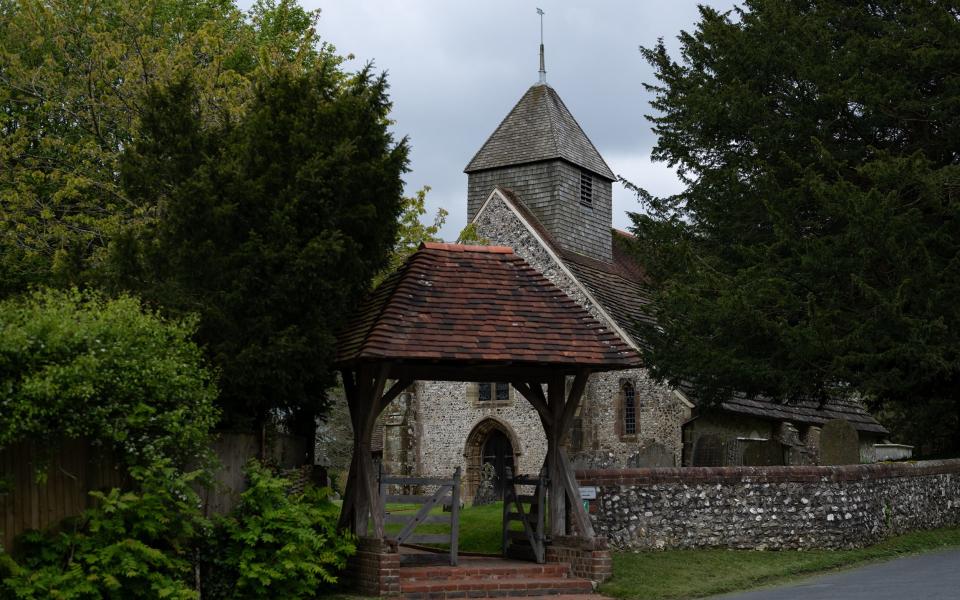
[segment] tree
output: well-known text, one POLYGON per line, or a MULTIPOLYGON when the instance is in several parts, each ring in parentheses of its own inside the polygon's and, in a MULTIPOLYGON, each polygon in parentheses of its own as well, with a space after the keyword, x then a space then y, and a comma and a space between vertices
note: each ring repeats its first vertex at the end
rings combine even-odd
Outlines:
POLYGON ((259 0, 246 18, 231 0, 107 0, 86 3, 69 0, 0 0, 0 296, 18 293, 32 284, 80 284, 96 278, 110 240, 127 226, 156 217, 156 205, 137 203, 124 192, 118 179, 120 154, 138 134, 142 114, 143 96, 149 88, 186 77, 195 82, 205 118, 214 124, 238 116, 252 97, 251 75, 264 65, 293 64, 307 68, 330 49, 318 45, 312 28, 318 13, 304 11, 292 0, 259 0))
MULTIPOLYGON (((676 168, 687 187, 674 197, 658 198, 638 189, 647 213, 633 215, 636 251, 655 279, 657 327, 648 327, 646 357, 656 378, 692 385, 705 402, 715 402, 735 390, 779 399, 859 393, 875 407, 884 406, 895 414, 936 413, 937 430, 924 432, 928 450, 960 451, 960 342, 954 334, 960 324, 960 310, 955 299, 960 291, 960 72, 960 10, 940 3, 885 0, 864 3, 749 0, 731 16, 703 6, 695 32, 680 34, 681 62, 671 59, 662 42, 642 52, 655 70, 653 130, 660 136, 652 156, 676 168)), ((887 422, 916 443, 919 432, 887 422)))
POLYGON ((398 222, 397 240, 392 251, 388 265, 374 280, 374 287, 404 263, 419 247, 421 243, 443 241, 437 235, 445 223, 448 211, 440 207, 435 215, 432 224, 426 226, 421 220, 427 211, 425 205, 426 194, 431 190, 430 186, 425 186, 412 196, 402 198, 401 212, 398 222))
POLYGON ((198 347, 191 340, 196 320, 168 320, 142 309, 138 300, 125 296, 110 301, 97 294, 46 290, 0 302, 0 406, 0 448, 24 440, 32 440, 40 447, 53 447, 63 440, 87 438, 115 452, 126 467, 151 466, 163 460, 181 466, 204 453, 208 433, 218 418, 213 404, 217 391, 198 347))
POLYGON ((112 261, 121 287, 139 291, 145 298, 177 313, 200 314, 198 338, 222 373, 222 403, 225 425, 245 427, 279 417, 309 427, 326 406, 325 391, 336 382, 330 367, 335 354, 335 335, 376 274, 385 267, 396 238, 408 149, 406 139, 396 142, 388 129, 389 102, 385 75, 374 76, 370 65, 353 75, 341 71, 336 57, 323 57, 308 73, 282 68, 263 73, 254 84, 254 97, 243 116, 216 127, 206 127, 196 87, 189 80, 154 89, 146 101, 141 134, 122 159, 123 190, 138 203, 159 206, 161 217, 117 240, 112 261))

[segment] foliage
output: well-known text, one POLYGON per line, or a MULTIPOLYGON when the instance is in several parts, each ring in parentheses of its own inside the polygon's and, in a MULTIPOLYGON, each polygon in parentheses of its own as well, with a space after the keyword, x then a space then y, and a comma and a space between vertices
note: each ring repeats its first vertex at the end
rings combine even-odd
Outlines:
POLYGON ((309 487, 301 494, 290 494, 291 481, 273 475, 269 470, 252 460, 246 470, 250 486, 242 495, 240 503, 232 514, 217 521, 208 552, 211 557, 205 568, 203 597, 239 599, 282 598, 288 599, 315 598, 322 587, 337 582, 336 572, 346 567, 346 559, 355 552, 355 546, 348 534, 337 531, 338 508, 328 498, 329 490, 309 487))
POLYGON ((133 289, 172 311, 200 314, 198 338, 223 374, 222 406, 231 426, 246 426, 279 414, 308 423, 327 406, 324 391, 336 381, 330 368, 334 356, 335 334, 375 274, 385 266, 396 235, 407 152, 406 139, 396 143, 388 130, 389 103, 385 75, 373 76, 370 66, 350 75, 339 70, 338 59, 324 59, 305 76, 278 69, 257 80, 253 99, 243 117, 217 128, 204 128, 195 87, 187 81, 154 90, 146 100, 142 134, 131 146, 122 163, 124 190, 139 202, 160 206, 163 218, 120 239, 114 247, 114 265, 121 288, 133 289))
POLYGON ((490 240, 480 235, 474 223, 468 223, 461 231, 457 239, 457 243, 468 245, 490 245, 490 240))
POLYGON ((731 17, 704 6, 695 32, 680 34, 681 62, 672 61, 662 42, 643 52, 656 71, 654 131, 660 136, 653 157, 676 167, 687 188, 675 196, 658 198, 639 190, 648 214, 633 215, 637 253, 657 283, 655 303, 658 326, 647 328, 647 359, 658 379, 688 383, 705 402, 716 401, 735 390, 785 400, 858 392, 874 403, 900 404, 902 413, 935 411, 943 418, 926 439, 959 451, 960 381, 960 341, 950 333, 960 327, 958 256, 960 245, 960 84, 960 20, 956 11, 941 4, 887 0, 865 3, 750 0, 731 17))
POLYGON ((419 247, 423 242, 439 242, 443 240, 437 235, 445 223, 448 212, 443 207, 438 210, 431 225, 425 225, 421 220, 422 216, 426 214, 425 201, 426 195, 430 190, 430 186, 425 186, 412 197, 403 197, 401 201, 401 212, 398 221, 398 230, 397 239, 391 255, 388 267, 377 276, 374 281, 374 287, 380 283, 385 277, 400 267, 419 247))
POLYGON ((0 447, 28 438, 38 443, 39 447, 52 446, 63 439, 89 438, 116 450, 128 465, 148 465, 168 456, 180 463, 202 454, 208 431, 216 420, 214 382, 203 364, 200 349, 190 340, 196 325, 195 319, 167 320, 154 313, 144 312, 136 299, 124 296, 110 301, 95 293, 47 290, 0 302, 0 447))
POLYGON ((192 476, 183 476, 170 466, 161 463, 148 469, 135 468, 130 472, 137 485, 137 491, 90 492, 97 502, 72 523, 66 522, 60 530, 45 533, 31 532, 21 537, 17 564, 7 558, 7 573, 1 573, 0 597, 27 599, 102 599, 149 598, 193 599, 200 597, 192 588, 193 573, 189 552, 197 536, 202 534, 205 522, 200 515, 198 498, 189 485, 192 476))
POLYGON ((960 546, 960 529, 948 528, 929 531, 919 531, 891 538, 870 547, 846 550, 793 550, 771 551, 731 550, 676 550, 615 553, 613 557, 614 578, 599 588, 603 595, 628 600, 659 600, 699 598, 788 581, 799 577, 917 553, 937 551, 960 546), (696 574, 691 573, 690 566, 696 564, 696 574))
POLYGON ((141 124, 144 96, 151 87, 187 78, 197 87, 197 99, 209 124, 236 119, 254 95, 250 79, 259 69, 288 63, 293 69, 307 69, 322 56, 332 56, 332 49, 318 44, 312 28, 317 14, 304 12, 293 0, 261 0, 255 4, 248 20, 230 0, 102 0, 94 3, 69 0, 0 0, 0 223, 0 297, 21 291, 31 284, 79 283, 95 277, 108 242, 127 226, 157 217, 158 206, 127 194, 118 180, 120 154, 137 136, 141 124))

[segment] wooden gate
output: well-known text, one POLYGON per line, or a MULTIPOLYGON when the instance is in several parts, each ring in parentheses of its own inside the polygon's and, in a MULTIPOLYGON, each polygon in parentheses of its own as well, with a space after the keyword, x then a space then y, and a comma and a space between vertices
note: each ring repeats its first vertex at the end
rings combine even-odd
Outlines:
POLYGON ((411 477, 393 476, 380 472, 380 492, 383 502, 385 524, 402 524, 400 531, 395 535, 387 532, 386 537, 393 539, 399 544, 449 544, 450 565, 456 566, 458 562, 458 546, 461 470, 458 466, 451 478, 411 477), (386 493, 389 485, 406 486, 436 486, 436 491, 431 495, 391 494, 386 493), (425 523, 449 523, 449 532, 441 534, 415 534, 416 527, 425 523), (423 504, 414 515, 391 512, 387 508, 387 503, 414 504, 423 504), (450 514, 431 515, 429 511, 438 506, 444 506, 450 504, 450 514))
POLYGON ((514 475, 508 468, 506 475, 503 503, 502 543, 503 555, 516 558, 531 559, 540 564, 545 563, 545 537, 544 533, 547 481, 542 472, 538 477, 514 475), (536 486, 533 495, 517 494, 517 486, 536 486), (510 526, 511 522, 522 522, 523 531, 511 531, 510 526), (530 506, 525 511, 524 505, 530 506))

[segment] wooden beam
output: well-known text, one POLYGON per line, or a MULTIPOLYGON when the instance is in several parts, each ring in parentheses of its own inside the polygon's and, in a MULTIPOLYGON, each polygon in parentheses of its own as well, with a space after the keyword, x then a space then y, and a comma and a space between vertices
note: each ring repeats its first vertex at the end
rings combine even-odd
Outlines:
POLYGON ((570 428, 578 407, 590 375, 590 371, 586 369, 581 369, 576 375, 569 394, 566 399, 565 407, 560 425, 561 433, 561 442, 570 428))
POLYGON ((552 416, 543 395, 542 389, 538 383, 533 383, 529 384, 519 381, 514 381, 510 383, 535 409, 541 417, 541 421, 548 424, 552 422, 552 416))
POLYGON ((588 515, 583 507, 573 468, 572 468, 565 450, 562 448, 559 449, 560 472, 563 478, 562 480, 563 486, 570 504, 570 512, 576 528, 579 534, 584 537, 591 538, 595 537, 595 533, 588 515))
POLYGON ((550 528, 552 536, 561 536, 566 534, 565 494, 559 454, 561 438, 560 426, 564 409, 565 381, 564 375, 553 376, 548 384, 547 399, 552 420, 547 431, 547 471, 549 478, 549 493, 548 500, 549 508, 550 528))
POLYGON ((402 393, 413 384, 414 380, 408 379, 402 379, 395 382, 381 398, 377 407, 377 416, 379 416, 388 405, 402 393))

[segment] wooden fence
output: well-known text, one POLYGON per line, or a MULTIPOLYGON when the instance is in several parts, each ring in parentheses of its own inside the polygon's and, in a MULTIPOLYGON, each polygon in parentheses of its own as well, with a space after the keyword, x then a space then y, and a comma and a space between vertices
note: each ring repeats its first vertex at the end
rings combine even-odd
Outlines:
MULTIPOLYGON (((16 536, 29 529, 45 529, 58 524, 65 518, 77 515, 92 505, 89 491, 104 490, 124 485, 127 481, 126 475, 108 455, 84 440, 71 440, 51 449, 43 448, 32 442, 21 442, 0 450, 0 542, 9 552, 16 536), (38 468, 46 464, 44 479, 38 480, 38 468)), ((215 474, 213 485, 198 488, 205 515, 225 514, 235 506, 245 486, 243 468, 247 461, 260 455, 262 442, 261 437, 253 433, 225 433, 217 436, 211 446, 222 466, 215 474)), ((304 439, 288 436, 270 436, 266 443, 268 460, 284 470, 302 466, 305 447, 304 439)))
POLYGON ((110 458, 86 441, 74 440, 63 443, 59 448, 51 449, 43 448, 33 442, 22 442, 0 450, 0 531, 4 548, 11 549, 14 536, 28 529, 43 529, 57 524, 68 516, 77 515, 90 505, 89 491, 107 489, 124 484, 125 477, 110 458), (45 479, 38 482, 38 468, 45 464, 45 479))

